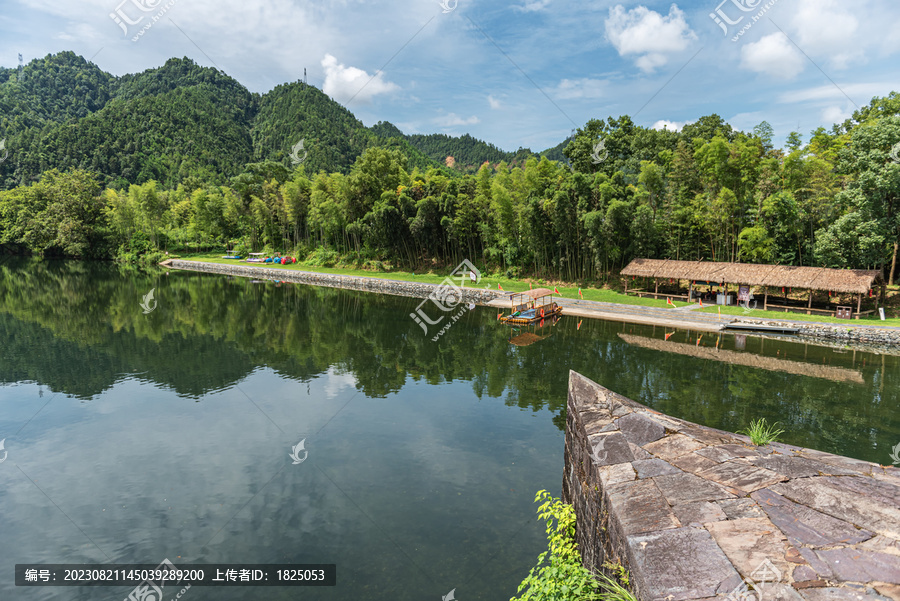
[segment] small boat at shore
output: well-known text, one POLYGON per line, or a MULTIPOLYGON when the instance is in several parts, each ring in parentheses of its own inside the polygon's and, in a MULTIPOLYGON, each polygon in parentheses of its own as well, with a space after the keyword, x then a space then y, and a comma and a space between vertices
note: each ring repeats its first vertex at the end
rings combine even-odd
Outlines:
POLYGON ((563 309, 553 301, 553 292, 545 288, 540 288, 519 293, 514 293, 510 295, 512 305, 510 314, 499 318, 503 323, 522 325, 531 324, 561 314, 563 309))

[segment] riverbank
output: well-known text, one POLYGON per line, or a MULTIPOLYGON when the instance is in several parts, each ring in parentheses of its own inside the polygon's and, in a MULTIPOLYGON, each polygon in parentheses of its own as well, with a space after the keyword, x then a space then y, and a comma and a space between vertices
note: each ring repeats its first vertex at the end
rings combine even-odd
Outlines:
MULTIPOLYGON (((769 326, 798 328, 798 335, 808 339, 822 339, 840 342, 880 346, 900 346, 900 327, 871 325, 854 320, 841 324, 780 319, 752 319, 693 310, 693 304, 673 307, 616 303, 560 297, 556 300, 563 307, 564 315, 644 324, 706 332, 717 332, 725 329, 729 323, 746 323, 769 326)), ((298 269, 230 262, 210 262, 181 259, 169 259, 161 265, 175 269, 216 273, 382 293, 419 298, 425 298, 434 293, 439 284, 380 277, 314 272, 298 269)), ((463 301, 491 306, 502 310, 509 307, 509 291, 494 290, 488 283, 486 288, 463 288, 463 301)))
MULTIPOLYGON (((617 563, 629 572, 633 591, 639 601, 711 599, 717 597, 787 599, 813 601, 860 599, 900 601, 900 469, 780 443, 754 446, 748 438, 667 416, 609 390, 574 372, 570 371, 562 500, 574 506, 577 518, 576 536, 585 566, 597 572, 617 563)), ((891 460, 885 448, 885 462, 891 460)))

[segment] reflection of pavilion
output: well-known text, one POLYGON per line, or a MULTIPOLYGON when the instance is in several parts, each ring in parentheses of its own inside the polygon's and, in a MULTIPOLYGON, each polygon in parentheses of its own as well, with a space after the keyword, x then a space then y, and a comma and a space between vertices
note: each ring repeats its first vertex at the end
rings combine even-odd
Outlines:
POLYGON ((780 371, 796 375, 826 379, 841 382, 864 384, 863 376, 860 371, 846 368, 820 365, 741 352, 696 346, 691 344, 670 342, 664 340, 620 333, 619 337, 629 344, 645 348, 699 358, 773 371, 780 371))
POLYGON ((542 340, 550 337, 552 330, 552 326, 556 324, 560 318, 557 314, 546 319, 528 326, 512 326, 510 329, 509 343, 521 347, 528 346, 542 340))

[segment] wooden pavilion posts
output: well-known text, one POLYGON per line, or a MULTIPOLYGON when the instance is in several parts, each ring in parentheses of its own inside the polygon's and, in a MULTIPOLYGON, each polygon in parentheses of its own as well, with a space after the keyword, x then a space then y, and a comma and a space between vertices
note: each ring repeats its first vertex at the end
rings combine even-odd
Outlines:
POLYGON ((768 286, 764 286, 764 306, 763 311, 767 310, 768 289, 768 286))

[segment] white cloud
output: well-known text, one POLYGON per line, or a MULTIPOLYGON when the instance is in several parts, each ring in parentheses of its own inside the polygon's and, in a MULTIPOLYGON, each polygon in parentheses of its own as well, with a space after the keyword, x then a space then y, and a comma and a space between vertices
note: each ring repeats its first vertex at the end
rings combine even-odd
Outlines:
POLYGON ((791 103, 798 103, 817 100, 822 101, 840 99, 846 99, 845 94, 861 105, 867 103, 875 96, 886 96, 889 91, 897 88, 896 82, 879 82, 848 84, 841 83, 840 87, 831 84, 827 84, 813 88, 807 88, 785 92, 778 97, 778 102, 791 103))
POLYGON ((399 89, 398 85, 383 80, 383 73, 379 72, 373 77, 363 70, 353 67, 348 67, 339 63, 333 55, 326 54, 321 63, 325 73, 325 79, 322 90, 339 102, 348 102, 352 100, 368 104, 375 95, 392 92, 399 89))
POLYGON ((515 6, 514 9, 524 12, 533 12, 540 11, 547 7, 553 0, 526 0, 525 4, 520 6, 515 6))
POLYGON ((501 108, 501 104, 499 100, 495 98, 491 95, 488 96, 488 101, 491 108, 496 110, 497 109, 501 108))
POLYGON ((828 106, 821 113, 823 122, 832 124, 841 123, 853 116, 853 109, 844 108, 837 106, 828 106))
POLYGON ((697 37, 687 24, 684 13, 673 3, 668 15, 664 16, 643 6, 628 10, 620 4, 610 8, 605 28, 606 36, 621 56, 632 55, 639 55, 636 61, 638 67, 647 73, 666 64, 670 54, 684 50, 697 37))
POLYGON ((466 125, 472 125, 480 123, 480 119, 475 115, 465 119, 452 112, 434 119, 434 122, 441 127, 452 127, 466 125))
POLYGON ((563 79, 558 86, 555 92, 557 97, 563 99, 585 98, 589 99, 596 98, 602 98, 605 94, 606 82, 602 80, 587 78, 583 78, 574 80, 563 79))
POLYGON ((651 129, 657 130, 661 130, 666 129, 670 131, 680 131, 686 125, 693 122, 689 121, 680 122, 665 120, 659 120, 652 125, 651 129))
MULTIPOLYGON (((832 67, 842 69, 848 67, 851 62, 862 57, 864 52, 854 39, 859 28, 859 22, 853 13, 843 9, 844 4, 840 4, 835 0, 798 0, 797 10, 793 19, 793 25, 797 33, 797 43, 805 52, 828 57, 832 67)), ((858 0, 853 5, 854 11, 865 10, 860 4, 865 4, 858 0)))
POLYGON ((741 67, 779 79, 791 80, 802 72, 805 66, 805 59, 782 33, 775 33, 764 37, 757 42, 746 44, 741 50, 741 67))

